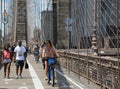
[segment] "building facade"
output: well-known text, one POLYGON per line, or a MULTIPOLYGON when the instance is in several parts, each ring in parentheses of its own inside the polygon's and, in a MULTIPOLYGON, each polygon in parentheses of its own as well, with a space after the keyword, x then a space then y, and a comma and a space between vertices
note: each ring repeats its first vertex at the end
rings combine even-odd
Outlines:
POLYGON ((68 39, 68 32, 66 31, 66 27, 65 20, 68 16, 69 18, 69 4, 70 0, 57 0, 57 42, 56 47, 59 48, 67 48, 69 44, 68 39))
POLYGON ((67 48, 68 46, 68 37, 67 32, 65 28, 66 28, 65 22, 64 22, 67 17, 69 17, 69 0, 52 0, 52 2, 47 2, 47 4, 48 6, 46 10, 42 11, 41 16, 41 29, 40 33, 41 35, 41 39, 47 40, 51 40, 54 46, 56 46, 58 48, 67 48))
POLYGON ((53 44, 53 15, 52 11, 43 11, 41 14, 41 30, 42 34, 41 32, 41 38, 44 40, 51 40, 53 44))

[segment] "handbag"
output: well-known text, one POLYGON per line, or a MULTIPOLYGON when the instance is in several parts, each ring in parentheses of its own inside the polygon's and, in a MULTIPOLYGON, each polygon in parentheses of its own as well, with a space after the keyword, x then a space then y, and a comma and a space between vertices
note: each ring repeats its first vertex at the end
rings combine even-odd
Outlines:
POLYGON ((26 61, 25 65, 25 69, 28 69, 29 67, 28 63, 26 61))

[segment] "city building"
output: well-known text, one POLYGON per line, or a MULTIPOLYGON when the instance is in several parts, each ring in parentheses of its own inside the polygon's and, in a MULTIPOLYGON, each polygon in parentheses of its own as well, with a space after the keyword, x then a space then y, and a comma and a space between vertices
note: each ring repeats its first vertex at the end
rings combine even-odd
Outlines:
POLYGON ((69 4, 70 0, 57 0, 57 42, 56 47, 59 48, 67 48, 69 44, 68 39, 68 32, 66 31, 66 27, 65 20, 68 16, 69 18, 69 4))
POLYGON ((50 40, 51 40, 55 47, 56 46, 58 48, 67 48, 68 46, 69 41, 68 38, 68 32, 66 31, 66 27, 65 20, 68 16, 69 18, 69 0, 52 0, 52 2, 47 2, 48 6, 46 10, 42 11, 41 16, 41 38, 45 40, 49 39, 50 40), (49 10, 49 7, 50 9, 52 4, 52 10, 49 10))
POLYGON ((53 12, 51 11, 43 11, 41 14, 41 30, 42 34, 41 32, 41 38, 43 38, 45 40, 51 40, 53 44, 53 12))

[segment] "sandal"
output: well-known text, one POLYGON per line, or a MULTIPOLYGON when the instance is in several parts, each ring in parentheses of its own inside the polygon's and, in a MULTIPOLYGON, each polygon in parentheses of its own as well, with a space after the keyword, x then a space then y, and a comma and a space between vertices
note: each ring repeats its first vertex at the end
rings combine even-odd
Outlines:
POLYGON ((48 80, 47 76, 45 79, 46 80, 48 80))

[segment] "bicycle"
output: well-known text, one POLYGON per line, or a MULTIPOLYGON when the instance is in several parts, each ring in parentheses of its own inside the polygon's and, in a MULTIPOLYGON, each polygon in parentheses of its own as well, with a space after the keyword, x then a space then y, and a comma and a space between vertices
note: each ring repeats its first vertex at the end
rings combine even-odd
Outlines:
POLYGON ((48 67, 49 65, 48 70, 48 84, 49 84, 53 85, 51 86, 54 87, 55 81, 55 76, 54 67, 57 61, 56 57, 52 58, 48 58, 48 67), (50 81, 51 81, 51 82, 50 83, 50 81))

